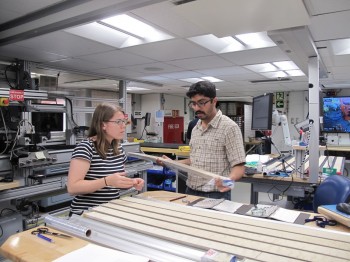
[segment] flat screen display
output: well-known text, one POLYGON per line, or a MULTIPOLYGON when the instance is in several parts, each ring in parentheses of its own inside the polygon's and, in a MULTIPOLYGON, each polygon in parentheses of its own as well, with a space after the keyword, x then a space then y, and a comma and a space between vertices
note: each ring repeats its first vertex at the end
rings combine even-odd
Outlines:
POLYGON ((323 132, 343 132, 350 133, 350 97, 323 97, 323 132))
POLYGON ((64 113, 41 112, 32 112, 32 124, 33 124, 35 128, 35 132, 42 133, 46 133, 54 131, 65 131, 64 128, 64 113))
POLYGON ((252 124, 251 129, 254 130, 271 130, 272 126, 272 113, 273 97, 273 93, 269 93, 259 96, 253 98, 252 111, 252 124))

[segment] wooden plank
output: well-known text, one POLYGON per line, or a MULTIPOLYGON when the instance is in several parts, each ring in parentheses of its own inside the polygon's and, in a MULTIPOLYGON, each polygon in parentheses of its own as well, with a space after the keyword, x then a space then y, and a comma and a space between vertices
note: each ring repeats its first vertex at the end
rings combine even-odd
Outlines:
POLYGON ((15 180, 12 182, 1 182, 0 185, 0 191, 8 189, 15 188, 20 186, 20 182, 19 180, 15 180))
MULTIPOLYGON (((241 236, 241 233, 243 230, 244 234, 242 237, 248 238, 250 233, 258 234, 260 240, 260 236, 273 237, 279 236, 281 233, 281 231, 274 229, 268 229, 264 228, 259 225, 248 225, 235 222, 231 222, 223 220, 222 221, 226 226, 232 230, 238 230, 232 235, 237 235, 241 236)), ((294 233, 287 232, 283 232, 283 237, 284 241, 293 240, 297 240, 303 243, 315 244, 319 246, 323 246, 337 248, 343 248, 343 250, 350 250, 350 243, 346 243, 339 241, 324 239, 317 237, 301 235, 294 233)), ((181 211, 176 211, 176 212, 162 208, 156 207, 152 207, 158 209, 152 209, 154 213, 170 216, 177 218, 181 218, 185 217, 192 221, 199 221, 205 223, 209 223, 214 224, 217 222, 217 218, 206 217, 202 215, 196 215, 187 213, 185 209, 181 211)), ((126 201, 117 201, 119 202, 105 204, 109 207, 114 208, 119 208, 120 206, 131 207, 141 210, 149 210, 150 206, 142 204, 135 203, 131 203, 126 201), (111 207, 111 205, 117 206, 119 207, 111 207)), ((283 245, 288 245, 283 242, 279 242, 283 245)), ((219 212, 218 217, 219 215, 221 219, 221 214, 219 212)))
MULTIPOLYGON (((163 229, 189 236, 198 237, 203 241, 213 241, 217 243, 213 249, 224 252, 228 252, 226 249, 221 247, 221 244, 227 245, 227 244, 231 246, 230 250, 241 247, 246 250, 255 251, 261 251, 265 253, 271 253, 279 256, 279 259, 297 259, 309 261, 344 261, 346 260, 334 256, 316 253, 318 250, 314 253, 296 249, 293 247, 285 247, 267 243, 263 239, 260 241, 254 241, 216 232, 215 227, 211 229, 207 223, 204 227, 209 227, 209 229, 198 229, 195 225, 200 223, 196 222, 190 223, 188 220, 184 226, 180 223, 175 224, 170 222, 142 216, 137 214, 125 212, 119 210, 115 210, 101 206, 92 209, 94 212, 98 212, 102 215, 107 215, 113 219, 116 218, 123 219, 128 222, 132 221, 144 225, 150 226, 154 228, 154 230, 163 229)), ((185 241, 186 245, 191 243, 185 241)), ((349 253, 345 256, 349 258, 349 253)), ((208 250, 211 246, 207 246, 208 250)), ((268 261, 272 261, 270 257, 268 261)), ((134 211, 138 211, 135 208, 134 211)))
MULTIPOLYGON (((168 168, 177 169, 181 170, 185 172, 189 172, 196 175, 204 177, 213 178, 221 178, 222 180, 226 180, 229 178, 227 177, 221 176, 204 170, 180 163, 177 161, 165 159, 161 158, 162 159, 161 160, 168 168)), ((127 155, 131 156, 146 160, 149 160, 155 163, 157 162, 157 159, 161 159, 158 157, 140 153, 135 153, 131 152, 127 155)))
MULTIPOLYGON (((347 234, 319 228, 314 228, 280 222, 276 221, 268 220, 264 220, 257 218, 249 217, 238 215, 233 215, 224 213, 220 213, 220 220, 232 221, 232 222, 257 226, 257 221, 259 221, 258 227, 268 228, 271 229, 276 229, 285 232, 295 233, 301 235, 310 236, 314 236, 325 239, 328 239, 350 243, 350 234, 347 234)), ((206 212, 206 210, 199 209, 195 209, 178 205, 166 203, 151 201, 140 199, 133 197, 127 197, 120 200, 126 201, 133 202, 150 206, 154 206, 178 212, 183 212, 183 209, 186 208, 186 212, 192 214, 199 215, 205 217, 217 218, 217 211, 210 212, 206 212)), ((112 203, 119 200, 115 200, 110 202, 112 203)))
MULTIPOLYGON (((4 242, 0 249, 0 254, 12 261, 25 262, 43 262, 52 261, 66 254, 75 250, 83 247, 89 243, 86 241, 73 236, 70 238, 62 238, 58 237, 50 236, 50 238, 54 239, 55 243, 51 243, 40 238, 35 235, 31 234, 31 231, 35 230, 35 228, 29 230, 18 233, 11 236, 4 242)), ((50 229, 50 231, 67 234, 65 232, 61 232, 55 229, 50 229)))
POLYGON ((253 259, 258 256, 260 252, 252 250, 247 250, 243 248, 237 247, 222 243, 218 244, 217 242, 179 233, 168 229, 158 228, 153 225, 144 225, 146 224, 130 221, 130 220, 104 214, 93 211, 84 213, 85 217, 124 228, 145 234, 178 243, 186 243, 190 246, 206 250, 209 247, 218 250, 218 246, 220 246, 220 250, 224 252, 231 253, 244 257, 252 258, 253 259))
POLYGON ((350 227, 350 219, 337 213, 330 210, 319 205, 318 210, 319 213, 324 215, 331 219, 333 219, 342 224, 348 227, 350 227))
MULTIPOLYGON (((265 235, 254 232, 249 232, 245 231, 245 227, 241 227, 241 230, 236 230, 232 227, 234 223, 224 221, 218 226, 217 219, 203 218, 199 216, 184 214, 177 215, 177 214, 166 212, 163 214, 159 214, 156 208, 145 210, 140 210, 143 208, 137 207, 130 207, 110 203, 102 206, 104 207, 130 213, 137 214, 138 216, 152 218, 161 221, 166 221, 175 224, 190 226, 190 227, 209 231, 215 233, 232 236, 239 237, 241 242, 245 240, 251 240, 269 244, 270 245, 283 247, 281 251, 286 247, 311 252, 327 255, 331 255, 335 257, 344 258, 350 257, 349 245, 346 250, 340 250, 334 245, 330 247, 324 244, 320 245, 312 243, 307 243, 300 239, 290 240, 279 234, 272 236, 265 235)), ((269 248, 266 250, 260 250, 263 251, 272 250, 269 248)), ((283 256, 283 252, 279 253, 283 256)))

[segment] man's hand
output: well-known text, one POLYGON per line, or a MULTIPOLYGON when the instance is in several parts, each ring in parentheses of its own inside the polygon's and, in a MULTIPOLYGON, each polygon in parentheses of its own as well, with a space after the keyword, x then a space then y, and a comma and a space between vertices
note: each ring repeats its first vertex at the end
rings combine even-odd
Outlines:
POLYGON ((222 179, 218 178, 215 178, 215 185, 219 190, 221 192, 226 192, 231 190, 231 187, 227 186, 224 186, 223 183, 222 179))

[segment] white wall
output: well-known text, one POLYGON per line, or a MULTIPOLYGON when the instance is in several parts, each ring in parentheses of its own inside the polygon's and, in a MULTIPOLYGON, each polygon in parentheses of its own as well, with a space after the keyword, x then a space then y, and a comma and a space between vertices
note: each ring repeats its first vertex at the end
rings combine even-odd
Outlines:
MULTIPOLYGON (((185 112, 185 94, 183 97, 181 96, 164 95, 164 101, 161 100, 162 94, 147 94, 141 96, 141 110, 144 115, 147 111, 151 113, 151 125, 147 129, 148 132, 156 132, 163 142, 163 125, 155 122, 155 112, 159 110, 179 110, 179 116, 184 116, 185 127, 187 129, 186 120, 188 124, 188 110, 186 107, 186 115, 185 112)), ((137 133, 138 137, 140 137, 144 126, 144 120, 138 120, 137 133)), ((142 138, 146 138, 145 132, 142 138)))
MULTIPOLYGON (((290 132, 291 140, 299 140, 299 135, 294 125, 295 124, 301 122, 306 119, 308 112, 308 92, 302 91, 298 91, 296 92, 285 92, 284 108, 277 108, 281 113, 286 115, 288 119, 288 123, 290 132)), ((290 151, 291 147, 285 145, 282 128, 281 126, 272 126, 272 140, 280 152, 290 151)), ((273 153, 277 153, 277 151, 272 145, 271 151, 273 153)), ((275 104, 274 107, 275 110, 275 104)))

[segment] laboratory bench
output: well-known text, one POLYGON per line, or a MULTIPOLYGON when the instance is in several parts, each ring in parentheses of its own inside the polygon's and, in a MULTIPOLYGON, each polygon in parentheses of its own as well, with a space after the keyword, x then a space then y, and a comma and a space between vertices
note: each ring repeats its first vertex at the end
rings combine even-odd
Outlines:
MULTIPOLYGON (((76 237, 74 233, 72 239, 56 238, 54 244, 32 235, 30 230, 13 235, 1 246, 0 251, 2 255, 14 261, 50 261, 58 258, 69 252, 78 250, 93 242, 93 243, 135 254, 140 251, 145 256, 157 261, 199 261, 204 252, 211 249, 236 255, 240 259, 245 258, 249 261, 345 261, 350 257, 350 229, 341 225, 323 228, 317 227, 314 222, 303 225, 282 222, 269 219, 246 216, 194 207, 190 205, 198 201, 199 197, 163 191, 143 192, 135 197, 125 197, 95 208, 81 216, 71 217, 71 221, 91 228, 91 235, 87 237, 76 237), (164 257, 160 258, 163 253, 164 257)), ((69 230, 58 230, 53 223, 49 230, 71 234, 69 230)), ((317 214, 309 213, 311 218, 317 214)))

